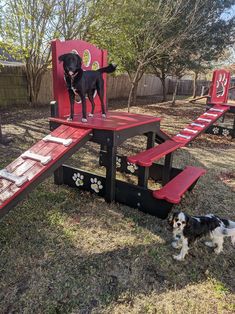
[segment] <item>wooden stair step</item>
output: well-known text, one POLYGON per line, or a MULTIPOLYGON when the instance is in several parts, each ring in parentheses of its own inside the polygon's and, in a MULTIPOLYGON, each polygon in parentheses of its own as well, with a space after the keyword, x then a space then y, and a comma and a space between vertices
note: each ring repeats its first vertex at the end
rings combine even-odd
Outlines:
POLYGON ((181 198, 186 191, 198 180, 200 176, 204 175, 207 171, 205 169, 189 166, 187 166, 184 170, 165 185, 160 189, 153 192, 153 196, 158 199, 163 199, 170 203, 177 204, 181 201, 181 198))
POLYGON ((181 147, 181 144, 171 140, 168 140, 163 143, 159 145, 144 151, 132 156, 127 157, 128 162, 136 164, 140 166, 149 167, 151 166, 153 162, 174 151, 180 147, 181 147))

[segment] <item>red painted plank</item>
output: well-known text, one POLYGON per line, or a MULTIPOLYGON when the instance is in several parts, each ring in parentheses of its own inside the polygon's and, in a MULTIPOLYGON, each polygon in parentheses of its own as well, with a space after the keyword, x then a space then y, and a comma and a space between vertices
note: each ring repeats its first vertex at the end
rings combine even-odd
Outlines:
POLYGON ((153 196, 158 199, 163 199, 171 203, 178 204, 180 201, 182 196, 199 177, 206 173, 206 170, 203 169, 190 166, 187 166, 180 174, 173 178, 173 179, 160 189, 153 192, 153 196))
POLYGON ((128 157, 127 160, 132 163, 138 164, 138 165, 146 167, 150 167, 154 161, 158 160, 169 153, 174 151, 180 147, 182 145, 171 140, 169 140, 165 141, 165 142, 147 150, 133 156, 128 157))
MULTIPOLYGON (((7 171, 12 172, 21 164, 25 161, 20 157, 19 157, 10 164, 6 167, 7 171)), ((68 126, 62 125, 61 126, 54 130, 53 132, 53 136, 57 136, 60 137, 62 133, 68 129, 68 126)), ((38 147, 43 147, 47 145, 48 144, 43 141, 41 139, 41 141, 35 144, 31 149, 36 145, 38 145, 38 147)))
MULTIPOLYGON (((8 171, 15 174, 19 176, 21 175, 36 164, 37 162, 33 160, 28 159, 24 159, 20 157, 19 157, 6 167, 7 171, 8 171)), ((30 152, 31 151, 35 153, 39 153, 45 156, 46 155, 55 147, 56 147, 56 144, 52 143, 47 143, 42 140, 40 141, 30 148, 30 152)), ((71 137, 72 134, 77 131, 77 128, 72 128, 68 126, 62 125, 61 126, 54 130, 51 134, 58 137, 65 138, 71 137)), ((1 195, 0 200, 1 201, 4 191, 13 183, 9 181, 4 179, 0 179, 0 191, 1 195)))
POLYGON ((37 153, 45 156, 49 154, 52 156, 52 160, 44 167, 40 162, 34 161, 27 159, 21 163, 13 162, 14 167, 9 167, 9 169, 13 170, 13 174, 18 175, 25 175, 30 179, 23 186, 19 188, 15 184, 4 179, 0 179, 0 187, 2 183, 3 189, 1 186, 0 190, 1 194, 0 199, 0 209, 1 209, 14 199, 32 183, 43 174, 50 169, 53 164, 57 162, 67 153, 72 149, 85 137, 93 131, 90 129, 81 129, 65 126, 63 125, 51 133, 52 136, 57 136, 63 138, 72 138, 73 142, 67 147, 61 144, 53 143, 46 143, 42 140, 34 145, 30 150, 30 152, 32 148, 37 153))
POLYGON ((50 118, 50 121, 55 122, 61 123, 66 125, 85 128, 89 128, 103 130, 107 130, 118 131, 150 123, 154 122, 158 123, 161 119, 160 118, 147 115, 135 114, 124 112, 115 112, 109 111, 106 118, 102 118, 100 114, 95 114, 94 117, 88 117, 88 123, 81 123, 81 115, 75 115, 74 120, 72 121, 67 121, 65 116, 63 119, 59 118, 50 118))
MULTIPOLYGON (((30 150, 34 151, 34 152, 44 156, 51 155, 52 150, 55 150, 54 158, 53 159, 61 152, 65 151, 66 147, 60 144, 52 143, 45 143, 42 139, 41 141, 35 144, 30 150), (46 144, 42 147, 42 142, 46 144)), ((30 169, 36 167, 45 168, 39 162, 28 159, 25 159, 23 163, 18 166, 12 173, 18 176, 25 175, 25 173, 29 173, 30 169)), ((51 134, 59 136, 63 138, 72 138, 75 142, 80 136, 81 131, 76 128, 66 127, 66 129, 60 135, 58 131, 54 133, 54 132, 51 134)), ((10 185, 9 181, 5 180, 10 185)), ((4 191, 3 192, 1 188, 1 195, 4 191)), ((53 161, 52 159, 51 164, 53 161)), ((84 131, 87 132, 87 130, 84 131)))

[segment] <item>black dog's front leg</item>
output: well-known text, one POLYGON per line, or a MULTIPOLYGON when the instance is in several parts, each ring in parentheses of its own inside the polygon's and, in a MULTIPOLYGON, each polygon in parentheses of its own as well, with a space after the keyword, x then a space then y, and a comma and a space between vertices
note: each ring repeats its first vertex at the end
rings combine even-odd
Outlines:
POLYGON ((73 120, 74 114, 74 109, 75 95, 73 90, 71 89, 69 89, 68 92, 69 92, 70 106, 70 115, 68 119, 66 119, 70 121, 73 120))
POLYGON ((87 117, 86 104, 86 100, 85 96, 80 94, 79 96, 80 96, 82 104, 82 122, 86 123, 87 121, 87 117))

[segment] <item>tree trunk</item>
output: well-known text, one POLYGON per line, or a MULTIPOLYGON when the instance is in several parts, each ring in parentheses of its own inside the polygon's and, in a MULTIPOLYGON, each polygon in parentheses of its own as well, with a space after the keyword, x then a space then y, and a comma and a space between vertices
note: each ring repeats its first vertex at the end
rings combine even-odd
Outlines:
POLYGON ((2 134, 1 120, 1 116, 0 118, 0 143, 5 145, 9 144, 12 140, 12 138, 5 136, 2 134))
POLYGON ((128 98, 128 112, 130 112, 130 107, 136 103, 137 93, 138 82, 134 81, 136 82, 132 82, 131 84, 131 87, 130 92, 128 98))
POLYGON ((135 104, 136 100, 137 94, 138 83, 141 78, 143 74, 141 66, 139 66, 135 74, 133 80, 130 75, 129 73, 129 77, 131 81, 131 87, 128 98, 128 102, 127 106, 128 108, 128 112, 130 112, 130 109, 131 105, 135 104))
POLYGON ((37 104, 39 91, 40 89, 42 78, 42 77, 45 72, 45 70, 40 69, 36 69, 32 68, 31 64, 27 63, 26 66, 26 73, 28 86, 28 90, 29 102, 32 104, 37 104))
POLYGON ((160 77, 161 81, 163 90, 162 95, 162 102, 163 102, 167 101, 166 88, 166 78, 164 73, 161 78, 160 77))
POLYGON ((0 143, 2 143, 3 136, 2 135, 1 121, 1 116, 0 119, 0 143))
POLYGON ((30 103, 33 104, 37 104, 38 100, 38 96, 41 84, 42 76, 43 75, 39 75, 35 74, 37 75, 32 75, 31 83, 28 85, 30 86, 29 93, 30 103))
POLYGON ((172 99, 172 106, 175 106, 177 91, 179 83, 179 79, 177 79, 174 91, 172 99))
POLYGON ((196 98, 196 92, 197 84, 198 72, 194 72, 193 88, 193 96, 192 94, 193 98, 196 98))

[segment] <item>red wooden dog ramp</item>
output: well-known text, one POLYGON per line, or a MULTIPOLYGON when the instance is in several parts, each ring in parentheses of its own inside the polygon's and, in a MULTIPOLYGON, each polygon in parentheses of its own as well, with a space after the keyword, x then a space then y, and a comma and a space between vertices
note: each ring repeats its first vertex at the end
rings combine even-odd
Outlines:
POLYGON ((181 200, 182 195, 199 179, 199 177, 205 174, 206 170, 203 169, 190 166, 187 166, 184 170, 170 181, 164 186, 160 189, 153 192, 153 196, 158 199, 162 199, 166 200, 166 201, 174 204, 178 204, 181 200))
POLYGON ((90 129, 76 128, 69 126, 62 125, 45 137, 24 153, 5 168, 0 171, 0 217, 4 214, 13 206, 24 197, 24 195, 34 188, 39 183, 47 177, 54 171, 67 159, 90 139, 92 130, 90 129))
POLYGON ((207 111, 205 112, 193 122, 190 124, 179 133, 177 134, 171 139, 175 141, 175 142, 182 143, 182 147, 186 145, 194 139, 200 134, 203 132, 211 125, 222 116, 229 110, 229 106, 221 105, 215 105, 207 111))

